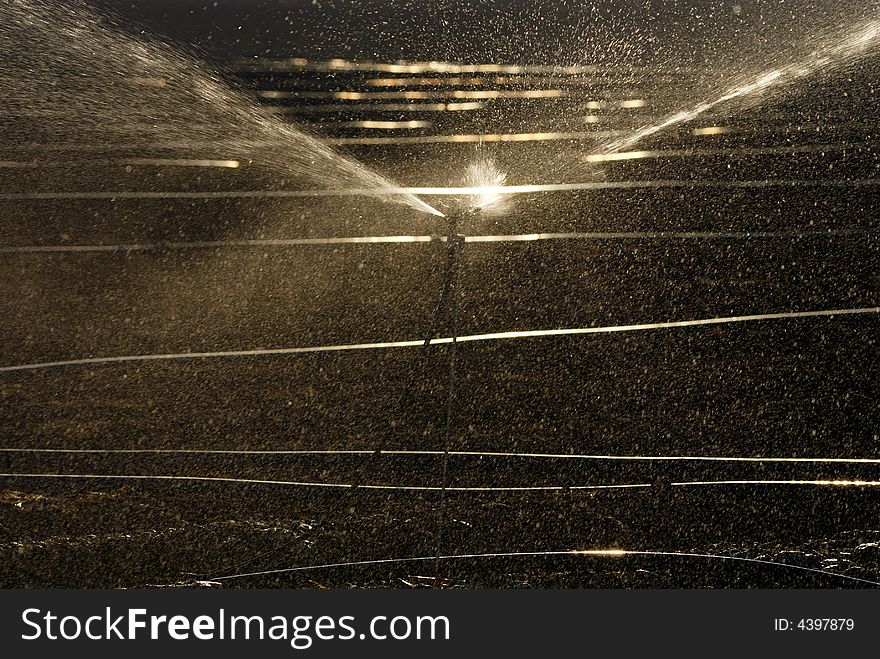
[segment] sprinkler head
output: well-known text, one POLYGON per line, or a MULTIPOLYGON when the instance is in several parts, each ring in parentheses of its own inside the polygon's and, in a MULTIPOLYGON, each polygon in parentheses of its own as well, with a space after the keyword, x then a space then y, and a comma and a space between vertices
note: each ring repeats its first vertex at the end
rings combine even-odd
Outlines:
POLYGON ((480 207, 468 206, 464 206, 447 213, 446 217, 448 224, 448 228, 447 235, 454 235, 458 233, 459 223, 471 218, 479 216, 482 210, 480 207))

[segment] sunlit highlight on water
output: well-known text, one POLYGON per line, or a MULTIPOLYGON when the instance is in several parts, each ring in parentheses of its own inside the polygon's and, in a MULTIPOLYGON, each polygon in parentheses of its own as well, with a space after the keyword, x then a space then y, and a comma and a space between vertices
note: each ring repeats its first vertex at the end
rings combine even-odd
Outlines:
POLYGON ((481 153, 476 160, 467 167, 466 181, 467 187, 472 189, 471 207, 477 209, 485 209, 495 206, 502 200, 507 174, 498 169, 494 161, 481 153))
MULTIPOLYGON (((720 106, 736 102, 742 104, 753 105, 775 90, 798 83, 810 76, 847 64, 876 46, 880 38, 880 21, 872 20, 846 35, 831 35, 824 44, 802 59, 756 75, 752 77, 744 76, 742 82, 721 93, 717 97, 704 100, 691 108, 671 114, 657 123, 645 126, 622 138, 610 142, 596 152, 600 154, 618 151, 631 147, 646 138, 688 122, 720 106)), ((703 129, 702 135, 719 134, 711 129, 703 129)))

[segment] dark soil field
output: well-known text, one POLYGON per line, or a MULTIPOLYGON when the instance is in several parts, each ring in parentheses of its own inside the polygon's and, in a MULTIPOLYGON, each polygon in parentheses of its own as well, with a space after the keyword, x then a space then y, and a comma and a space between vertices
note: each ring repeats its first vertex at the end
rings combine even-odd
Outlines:
MULTIPOLYGON (((158 143, 148 151, 113 143, 36 151, 25 123, 8 121, 0 173, 0 588, 203 587, 408 588, 848 588, 880 585, 880 357, 880 220, 877 209, 877 61, 875 56, 747 112, 710 114, 638 145, 646 154, 556 171, 552 163, 582 162, 598 135, 555 136, 569 120, 601 110, 601 131, 629 131, 688 103, 687 93, 648 76, 589 88, 605 105, 587 105, 573 78, 552 81, 566 95, 543 100, 497 99, 477 111, 403 111, 368 106, 346 110, 332 94, 368 89, 377 73, 237 65, 228 75, 271 111, 291 118, 402 185, 460 186, 465 166, 483 148, 510 175, 509 183, 605 183, 509 195, 501 212, 470 215, 458 229, 468 237, 458 270, 458 317, 453 325, 449 295, 434 319, 448 261, 441 219, 368 196, 284 196, 283 191, 311 190, 220 144, 188 153, 158 143), (610 327, 596 333, 478 338, 488 333, 610 327), (236 159, 237 168, 169 163, 183 157, 236 159), (376 131, 371 122, 407 120, 429 124, 376 131), (414 342, 453 335, 473 340, 424 346, 414 342), (281 100, 256 91, 297 90, 281 100), (485 142, 445 139, 456 135, 485 136, 485 142), (629 327, 698 320, 682 326, 629 327)), ((415 82, 400 73, 401 89, 474 91, 473 83, 415 82)), ((493 83, 496 90, 545 89, 523 80, 493 83)))

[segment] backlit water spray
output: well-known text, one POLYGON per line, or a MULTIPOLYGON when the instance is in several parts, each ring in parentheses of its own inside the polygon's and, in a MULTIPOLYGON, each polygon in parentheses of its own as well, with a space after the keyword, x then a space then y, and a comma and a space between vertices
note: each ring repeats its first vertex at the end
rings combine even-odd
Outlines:
POLYGON ((875 17, 864 21, 855 27, 835 31, 823 39, 823 43, 805 57, 789 63, 754 74, 741 76, 740 81, 717 95, 702 101, 690 109, 679 111, 669 115, 658 122, 644 126, 622 137, 603 144, 595 153, 598 158, 588 156, 587 161, 601 159, 601 155, 617 152, 631 147, 649 137, 693 120, 710 111, 729 106, 737 110, 743 110, 766 101, 775 94, 818 74, 831 72, 849 64, 868 54, 880 44, 880 18, 875 17))
MULTIPOLYGON (((820 45, 803 54, 804 50, 784 52, 776 56, 784 62, 757 72, 752 71, 735 77, 735 82, 714 92, 706 92, 706 98, 690 108, 675 112, 601 144, 587 155, 578 157, 577 165, 602 162, 612 155, 633 147, 648 138, 676 128, 713 111, 724 110, 728 112, 743 111, 761 104, 815 76, 834 72, 869 55, 880 46, 880 20, 878 3, 872 2, 870 10, 846 27, 828 30, 819 41, 820 45)), ((473 208, 499 207, 498 203, 507 194, 538 186, 506 186, 506 175, 499 171, 492 160, 482 154, 466 169, 466 189, 452 192, 457 195, 466 192, 473 208)), ((574 162, 559 168, 550 167, 556 174, 574 167, 574 162)))
MULTIPOLYGON (((274 184, 306 183, 326 189, 355 191, 404 204, 419 211, 442 216, 439 211, 361 164, 344 157, 312 136, 256 106, 246 94, 237 92, 202 64, 166 45, 123 33, 80 0, 5 0, 0 5, 0 50, 4 54, 0 73, 0 121, 6 137, 7 148, 34 149, 72 148, 91 152, 97 149, 127 151, 139 157, 185 153, 187 159, 234 156, 267 169, 274 184)), ((80 184, 87 163, 68 174, 80 184)))
POLYGON ((502 200, 507 175, 498 168, 494 160, 481 151, 474 161, 467 167, 465 185, 474 190, 468 201, 469 206, 475 210, 482 210, 492 208, 497 208, 498 203, 502 200))

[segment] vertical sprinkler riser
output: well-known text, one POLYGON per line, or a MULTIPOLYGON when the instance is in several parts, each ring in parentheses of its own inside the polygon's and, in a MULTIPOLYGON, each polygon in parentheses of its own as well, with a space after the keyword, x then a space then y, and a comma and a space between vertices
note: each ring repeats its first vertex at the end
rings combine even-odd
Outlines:
POLYGON ((449 302, 449 326, 451 341, 448 354, 447 389, 441 482, 441 498, 438 514, 435 554, 438 560, 437 569, 439 575, 440 564, 439 559, 443 552, 444 529, 446 518, 446 494, 448 483, 449 460, 455 411, 456 356, 458 339, 459 271, 466 241, 464 235, 459 232, 460 224, 464 219, 479 213, 479 208, 447 214, 446 252, 447 256, 443 284, 436 308, 425 341, 426 350, 431 346, 434 331, 445 303, 449 302))

